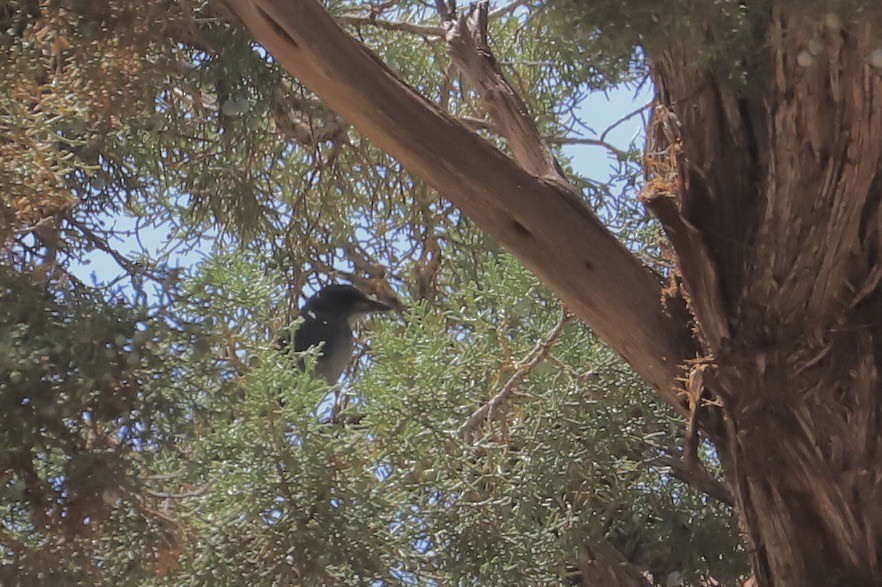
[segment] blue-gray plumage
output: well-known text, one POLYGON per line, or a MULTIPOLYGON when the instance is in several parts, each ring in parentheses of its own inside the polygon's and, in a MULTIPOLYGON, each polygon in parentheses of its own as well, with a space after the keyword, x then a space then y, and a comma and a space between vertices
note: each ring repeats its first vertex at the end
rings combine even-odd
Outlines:
POLYGON ((301 352, 322 343, 316 363, 316 372, 331 384, 336 383, 352 359, 354 344, 353 329, 356 321, 371 313, 391 311, 391 306, 370 299, 362 292, 352 285, 332 284, 325 287, 307 301, 298 315, 304 320, 294 334, 294 351, 301 352))

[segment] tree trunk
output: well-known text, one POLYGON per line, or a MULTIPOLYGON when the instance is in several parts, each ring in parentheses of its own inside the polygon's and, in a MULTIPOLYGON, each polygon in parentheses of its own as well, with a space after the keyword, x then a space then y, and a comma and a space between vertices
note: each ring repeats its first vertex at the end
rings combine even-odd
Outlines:
POLYGON ((873 335, 862 327, 856 343, 854 335, 834 336, 827 347, 812 350, 816 357, 826 355, 812 366, 808 349, 796 350, 784 343, 765 355, 766 367, 756 364, 756 357, 727 360, 729 374, 721 385, 737 391, 737 399, 731 402, 732 433, 730 477, 736 489, 739 511, 751 543, 754 571, 761 585, 877 585, 882 583, 879 561, 879 539, 882 528, 882 492, 880 486, 879 387, 876 364, 878 356, 872 346, 873 335))
POLYGON ((596 544, 586 546, 579 561, 579 571, 578 584, 587 587, 601 586, 606 587, 652 587, 651 583, 632 565, 625 558, 613 545, 606 541, 602 541, 596 544))
POLYGON ((874 45, 870 28, 806 30, 796 26, 782 9, 770 13, 769 77, 740 94, 689 66, 685 53, 668 52, 653 61, 653 74, 665 106, 658 110, 651 152, 665 152, 649 165, 656 175, 671 168, 678 179, 650 182, 655 188, 643 196, 665 225, 676 249, 684 292, 702 333, 706 364, 704 385, 689 392, 719 447, 748 541, 758 585, 882 585, 882 392, 878 375, 882 357, 882 298, 878 286, 882 271, 882 232, 879 205, 882 194, 882 77, 867 62, 874 45), (824 51, 809 62, 803 53, 809 39, 823 39, 824 51), (706 396, 714 397, 716 406, 702 403, 706 396))

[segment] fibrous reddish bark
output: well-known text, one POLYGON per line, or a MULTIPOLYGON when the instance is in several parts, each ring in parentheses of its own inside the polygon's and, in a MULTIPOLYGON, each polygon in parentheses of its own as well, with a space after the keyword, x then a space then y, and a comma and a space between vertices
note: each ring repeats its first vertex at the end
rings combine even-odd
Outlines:
MULTIPOLYGON (((781 8, 769 13, 768 79, 742 95, 693 66, 684 52, 671 51, 653 58, 653 75, 666 106, 680 119, 680 135, 669 147, 678 178, 664 193, 649 193, 647 199, 670 198, 662 221, 672 233, 687 298, 708 295, 708 284, 717 283, 730 335, 714 343, 712 336, 704 336, 713 376, 708 388, 722 406, 727 431, 719 443, 748 541, 758 585, 874 585, 882 583, 882 397, 878 373, 882 358, 882 300, 877 289, 880 274, 880 200, 882 196, 882 80, 867 62, 873 38, 868 26, 806 30, 781 8), (798 57, 811 39, 823 39, 825 50, 811 59, 798 57), (688 225, 689 239, 674 238, 681 225, 688 225)), ((719 319, 699 303, 690 304, 699 326, 719 319)))

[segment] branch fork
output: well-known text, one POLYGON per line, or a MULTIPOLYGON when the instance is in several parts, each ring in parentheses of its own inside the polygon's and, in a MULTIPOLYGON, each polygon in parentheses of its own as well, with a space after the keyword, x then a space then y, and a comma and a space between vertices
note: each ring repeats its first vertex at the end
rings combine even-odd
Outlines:
POLYGON ((485 0, 472 4, 465 13, 458 13, 455 0, 436 0, 436 6, 442 21, 449 52, 454 63, 478 93, 494 125, 507 140, 515 159, 528 172, 536 176, 563 179, 563 174, 548 145, 538 130, 526 104, 508 81, 490 49, 488 34, 489 2, 485 0))

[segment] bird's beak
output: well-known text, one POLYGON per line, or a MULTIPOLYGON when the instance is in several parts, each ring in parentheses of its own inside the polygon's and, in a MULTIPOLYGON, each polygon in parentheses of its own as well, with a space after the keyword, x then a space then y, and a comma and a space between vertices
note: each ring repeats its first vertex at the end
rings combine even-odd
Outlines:
POLYGON ((351 328, 355 329, 357 322, 358 322, 366 317, 370 314, 375 313, 387 312, 393 309, 392 307, 384 303, 368 299, 364 299, 358 303, 354 311, 346 318, 351 328))

